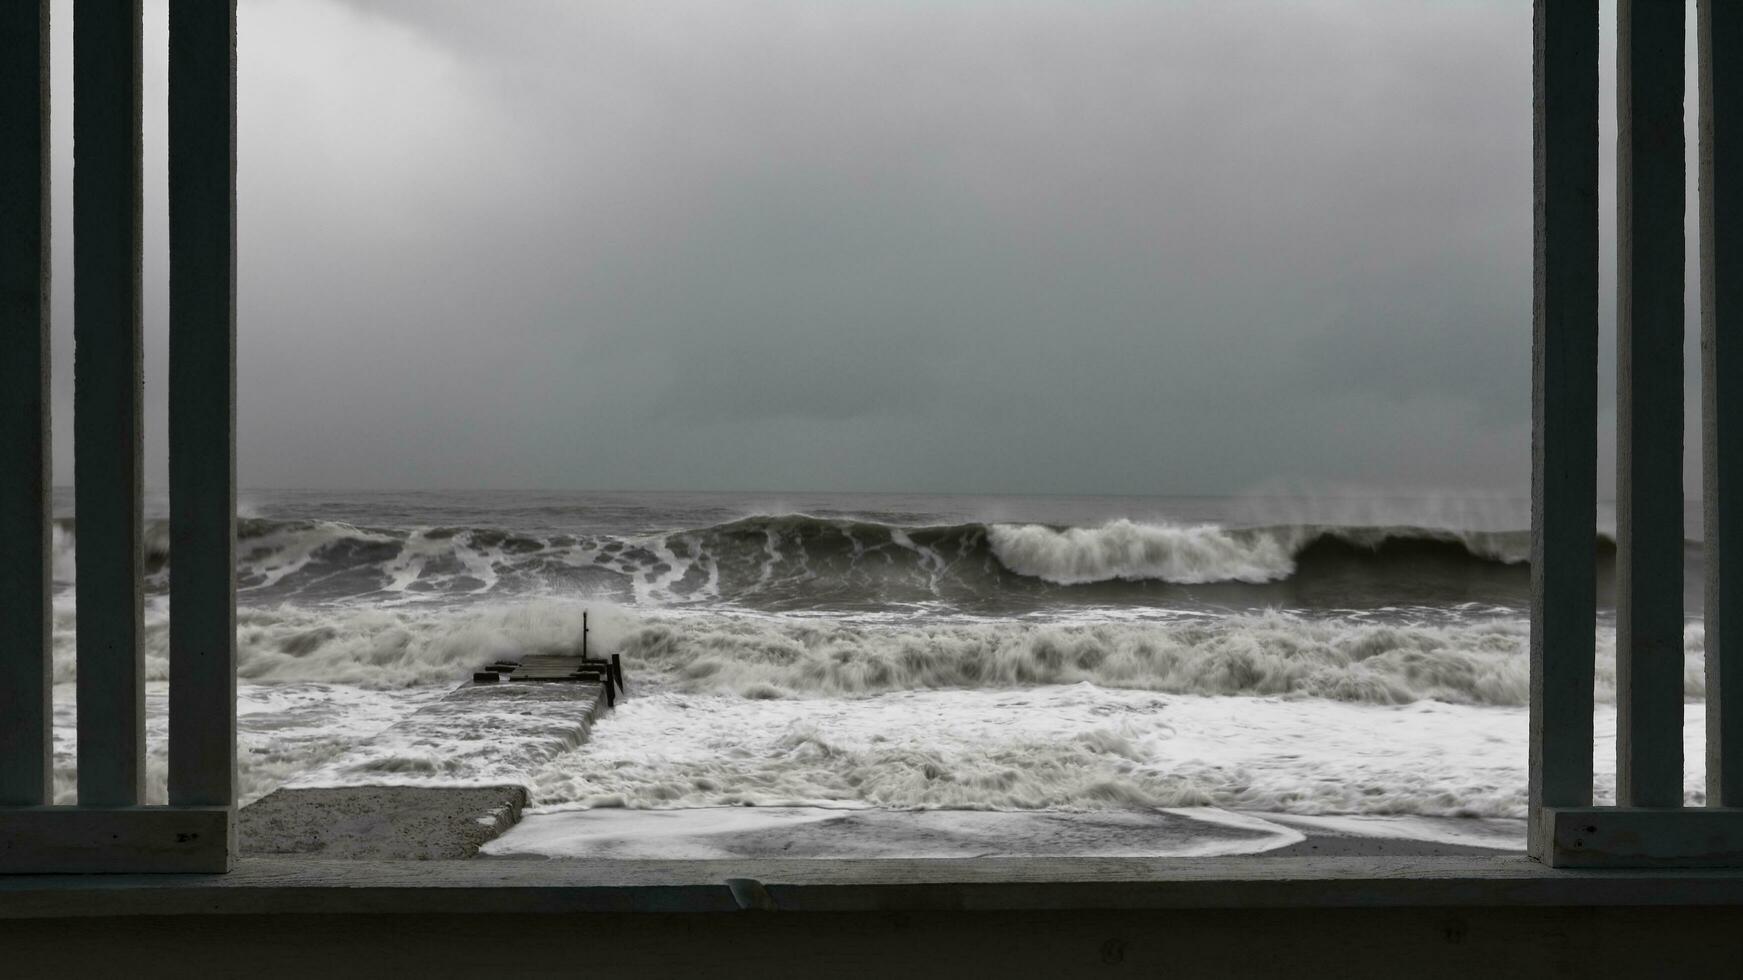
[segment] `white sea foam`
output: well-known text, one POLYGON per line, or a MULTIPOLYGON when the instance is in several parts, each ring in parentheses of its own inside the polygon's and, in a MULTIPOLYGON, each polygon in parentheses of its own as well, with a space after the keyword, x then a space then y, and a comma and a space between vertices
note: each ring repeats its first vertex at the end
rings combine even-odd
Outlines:
MULTIPOLYGON (((1244 697, 1197 697, 1108 690, 1082 684, 1003 691, 937 691, 771 702, 669 692, 634 697, 601 722, 584 750, 558 756, 534 774, 536 800, 547 812, 579 808, 679 808, 750 805, 767 806, 1079 811, 1195 807, 1309 815, 1521 818, 1525 813, 1526 710, 1423 702, 1401 707, 1244 697)), ((1690 704, 1685 728, 1688 802, 1702 802, 1703 705, 1690 704)), ((1614 759, 1602 738, 1596 758, 1598 798, 1613 799, 1614 759)), ((1614 732, 1615 708, 1605 705, 1596 711, 1596 731, 1614 732)), ((1323 828, 1358 834, 1361 823, 1323 828)))
POLYGON ((894 811, 860 807, 714 807, 677 810, 569 810, 529 814, 505 835, 484 846, 483 855, 494 857, 577 857, 623 859, 692 859, 846 857, 869 858, 973 858, 993 853, 1003 856, 1157 856, 1180 857, 1258 853, 1300 842, 1305 835, 1276 821, 1209 808, 1103 810, 1095 812, 951 810, 894 811))
POLYGON ((1252 815, 1266 822, 1309 832, 1370 839, 1404 839, 1496 850, 1524 851, 1526 844, 1525 826, 1522 821, 1503 818, 1450 820, 1416 815, 1314 815, 1290 813, 1266 813, 1252 815))
MULTIPOLYGON (((1527 558, 1528 533, 1408 525, 1364 526, 1294 524, 1243 526, 1114 520, 1099 525, 1062 527, 1031 523, 906 525, 844 518, 791 514, 745 518, 697 528, 623 534, 518 534, 497 528, 432 526, 376 529, 335 521, 248 520, 239 535, 239 594, 245 603, 360 604, 375 606, 585 595, 651 605, 706 605, 724 601, 775 604, 778 608, 942 600, 1002 613, 1046 603, 1065 585, 1078 599, 1131 597, 1130 583, 1248 586, 1256 598, 1268 587, 1308 572, 1335 591, 1373 563, 1428 559, 1417 587, 1437 598, 1457 599, 1473 578, 1486 578, 1494 594, 1524 596, 1524 579, 1501 568, 1527 558)), ((146 531, 151 588, 166 588, 169 539, 165 522, 152 521, 146 531)), ((63 588, 74 580, 73 523, 62 519, 55 527, 55 569, 63 588)))
MULTIPOLYGON (((452 685, 483 664, 502 658, 516 659, 529 653, 567 650, 579 640, 584 607, 593 609, 594 641, 613 644, 617 625, 628 620, 603 608, 551 600, 451 607, 427 606, 373 607, 240 607, 237 614, 238 674, 245 682, 318 682, 381 689, 431 684, 452 685)), ((168 602, 159 596, 147 605, 144 644, 147 680, 168 680, 168 602)), ((67 684, 76 678, 76 624, 74 603, 62 597, 55 604, 54 667, 56 684, 67 684)))
MULTIPOLYGON (((912 689, 1013 687, 1088 682, 1102 687, 1203 695, 1268 695, 1398 705, 1425 699, 1481 705, 1523 706, 1528 693, 1529 622, 1516 617, 1401 622, 1354 616, 1310 616, 1272 611, 1218 616, 1181 614, 1111 620, 1096 613, 1065 621, 870 622, 857 619, 711 615, 659 616, 618 621, 618 647, 637 670, 659 672, 672 688, 693 693, 727 693, 761 699, 826 695, 860 695, 912 689)), ((1686 697, 1703 697, 1703 629, 1691 622, 1686 637, 1684 676, 1686 697)), ((1598 634, 1596 698, 1605 703, 1614 700, 1614 630, 1603 627, 1598 634)))
MULTIPOLYGON (((1279 614, 1047 623, 909 621, 887 614, 857 620, 714 614, 650 614, 594 609, 594 641, 625 656, 632 696, 601 722, 583 748, 575 719, 459 706, 427 724, 384 731, 442 695, 479 662, 573 642, 581 608, 565 602, 442 610, 249 610, 242 621, 241 769, 245 801, 293 779, 308 785, 522 783, 548 808, 657 808, 737 805, 1087 811, 1196 807, 1318 815, 1519 817, 1524 806, 1526 626, 1516 619, 1407 625, 1279 614)), ((1598 672, 1597 761, 1600 800, 1613 784, 1613 634, 1604 631, 1598 672)), ((72 800, 74 739, 71 683, 56 686, 57 798, 72 800)), ((152 682, 149 699, 149 800, 163 799, 165 684, 152 682)), ((1700 803, 1704 705, 1686 705, 1688 799, 1700 803)), ((1699 697, 1700 631, 1691 627, 1685 689, 1699 697)), ((153 610, 153 675, 163 675, 161 607, 153 610)))
MULTIPOLYGON (((445 686, 380 691, 329 683, 285 683, 265 685, 242 683, 238 689, 238 769, 240 802, 246 804, 299 775, 340 757, 447 692, 445 686)), ((76 695, 72 684, 61 684, 54 690, 54 791, 57 804, 76 802, 76 695)), ((167 684, 155 682, 146 685, 146 803, 166 803, 167 763, 167 684)))
POLYGON ((633 664, 670 673, 672 685, 691 692, 725 692, 763 698, 827 694, 855 695, 913 688, 994 687, 1090 682, 1103 686, 1179 693, 1284 695, 1394 704, 1428 698, 1470 703, 1523 704, 1526 694, 1526 625, 1509 619, 1468 625, 1399 625, 1266 614, 1172 621, 1068 624, 994 622, 871 627, 839 620, 792 621, 760 617, 664 618, 622 633, 622 649, 633 664))
MULTIPOLYGON (((554 600, 534 601, 456 606, 242 608, 238 612, 239 675, 253 682, 319 682, 382 688, 457 682, 491 660, 570 649, 579 640, 583 610, 591 610, 596 649, 619 651, 634 671, 680 691, 763 699, 831 695, 855 696, 914 689, 1015 687, 1088 682, 1102 687, 1200 695, 1268 695, 1385 704, 1425 701, 1514 706, 1526 703, 1529 623, 1510 616, 1389 621, 1366 615, 1305 615, 1278 611, 1223 615, 1153 611, 1114 616, 1097 612, 1051 620, 648 612, 554 600)), ((147 679, 168 680, 168 603, 160 598, 148 607, 145 646, 147 679)), ((56 600, 55 682, 68 683, 75 677, 73 606, 56 600)), ((1694 621, 1686 629, 1683 690, 1688 698, 1704 697, 1703 629, 1694 621)), ((1596 698, 1614 700, 1614 629, 1598 630, 1596 698)))
POLYGON ((1413 842, 1516 852, 1525 849, 1525 821, 1511 818, 1454 818, 1411 816, 1330 816, 1232 811, 1209 807, 1068 811, 894 810, 854 806, 830 807, 717 807, 655 810, 553 809, 531 813, 481 851, 487 857, 552 857, 667 860, 838 857, 879 858, 969 858, 985 856, 1182 857, 1263 853, 1303 842, 1307 835, 1413 842))
MULTIPOLYGON (((241 609, 239 616, 244 798, 285 782, 525 783, 546 806, 690 807, 728 805, 1073 810, 1202 806, 1313 814, 1517 816, 1522 810, 1528 624, 1515 617, 1480 618, 1460 611, 1416 621, 1359 614, 1299 615, 1279 611, 1221 616, 1131 609, 1037 622, 889 612, 854 617, 637 611, 544 600, 451 607, 241 609), (439 731, 378 735, 491 659, 572 647, 588 607, 597 648, 623 654, 633 694, 577 753, 575 725, 529 726, 484 709, 445 717, 439 731)), ((57 793, 64 802, 72 794, 72 608, 63 596, 56 604, 57 793)), ((158 599, 147 614, 152 799, 161 799, 167 603, 158 599)), ((1597 732, 1614 731, 1614 630, 1599 631, 1597 732)), ((1691 801, 1698 801, 1703 705, 1687 704, 1691 801)), ((1685 655, 1685 694, 1702 697, 1702 630, 1691 623, 1685 655)), ((1607 742, 1598 747, 1600 793, 1614 775, 1607 742)))
MULTIPOLYGON (((775 853, 1205 853, 1273 846, 1319 831, 1443 840, 1502 839, 1523 810, 1527 675, 1523 511, 1468 520, 1454 513, 1239 510, 1212 501, 1126 508, 1108 501, 973 505, 949 501, 799 501, 748 517, 739 502, 391 495, 353 502, 295 493, 239 526, 240 771, 245 802, 283 783, 527 784, 541 805, 511 852, 639 855, 775 853), (572 648, 589 609, 595 649, 624 655, 631 695, 582 748, 574 718, 477 702, 432 705, 486 661, 572 648)), ((162 520, 147 527, 148 800, 163 800, 169 536, 162 520)), ((55 524, 56 790, 62 803, 73 799, 73 522, 55 524)), ((1595 688, 1599 800, 1614 783, 1614 630, 1600 623, 1595 688)), ((1689 801, 1700 801, 1703 633, 1691 621, 1684 650, 1689 801)), ((1689 580, 1698 581, 1699 546, 1689 546, 1689 580)), ((1614 543, 1598 542, 1606 570, 1614 543)))
POLYGON ((600 726, 586 752, 560 758, 536 775, 538 802, 549 805, 680 807, 746 804, 800 806, 865 805, 896 808, 1065 809, 1208 806, 1298 812, 1517 816, 1523 809, 1523 710, 1424 704, 1398 708, 1268 699, 1181 697, 1073 685, 1009 691, 910 692, 869 698, 762 702, 672 693, 633 698, 600 726))
POLYGON ((532 771, 584 742, 592 716, 594 689, 561 684, 468 686, 423 707, 405 719, 292 778, 290 786, 321 787, 352 785, 532 785, 532 771))
POLYGON ((1474 530, 1412 525, 1329 525, 1295 524, 1234 528, 1213 524, 1189 525, 1141 523, 1121 518, 1098 526, 1058 528, 1032 524, 994 524, 987 529, 988 541, 997 559, 1010 571, 1065 587, 1115 581, 1139 582, 1156 581, 1183 585, 1238 582, 1256 584, 1286 580, 1295 575, 1302 552, 1311 545, 1328 541, 1372 554, 1388 544, 1442 545, 1461 549, 1468 558, 1505 565, 1522 563, 1527 559, 1529 540, 1525 532, 1474 530))
POLYGON ((1282 580, 1294 572, 1297 542, 1281 540, 1278 534, 1237 535, 1216 525, 1182 526, 1143 524, 1118 519, 1098 527, 1058 529, 1039 525, 992 525, 987 533, 995 555, 1009 570, 1063 586, 1119 580, 1133 581, 1158 580, 1180 584, 1236 581, 1254 583, 1282 580))

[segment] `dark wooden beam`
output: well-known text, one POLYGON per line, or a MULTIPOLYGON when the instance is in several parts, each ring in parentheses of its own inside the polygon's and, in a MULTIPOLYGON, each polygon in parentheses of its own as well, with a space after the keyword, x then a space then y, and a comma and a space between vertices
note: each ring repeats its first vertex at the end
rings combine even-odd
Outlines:
POLYGON ((1727 0, 1699 0, 1701 277, 1702 303, 1705 626, 1707 802, 1715 807, 1743 805, 1743 572, 1743 420, 1743 6, 1727 0))
POLYGON ((74 0, 75 467, 77 592, 78 786, 81 805, 127 806, 141 801, 144 781, 144 694, 142 636, 142 529, 141 130, 141 0, 74 0))
POLYGON ((169 8, 170 486, 172 559, 169 799, 174 805, 233 805, 236 795, 235 503, 236 328, 236 0, 173 0, 169 8))
MULTIPOLYGON (((1577 806, 1591 803, 1595 594, 1597 310, 1598 288, 1598 13, 1596 0, 1535 0, 1534 9, 1534 223, 1533 385, 1529 801, 1533 814, 1545 806, 1577 806)), ((1541 854, 1535 820, 1531 828, 1531 852, 1541 854)))
POLYGON ((0 553, 0 735, 0 805, 41 805, 52 801, 51 699, 52 559, 50 424, 50 333, 49 0, 15 0, 0 5, 0 351, 0 553))
POLYGON ((1630 806, 1673 807, 1682 803, 1683 607, 1683 497, 1682 480, 1685 191, 1684 84, 1685 0, 1618 0, 1618 378, 1617 599, 1618 802, 1630 806))

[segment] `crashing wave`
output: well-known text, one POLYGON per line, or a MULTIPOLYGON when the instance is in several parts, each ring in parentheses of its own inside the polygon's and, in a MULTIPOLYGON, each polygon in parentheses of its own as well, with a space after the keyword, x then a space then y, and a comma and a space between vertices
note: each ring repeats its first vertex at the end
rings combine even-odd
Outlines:
MULTIPOLYGON (((1096 590, 1209 587, 1295 589, 1343 580, 1413 581, 1424 600, 1468 598, 1471 582, 1489 581, 1491 598, 1508 599, 1522 592, 1530 536, 1524 531, 1478 531, 1410 526, 1289 525, 1242 527, 1114 521, 1091 527, 1014 524, 896 525, 853 519, 781 514, 640 535, 576 534, 526 535, 489 527, 368 528, 333 522, 244 519, 238 525, 238 583, 243 603, 315 603, 583 595, 645 605, 722 601, 789 609, 831 604, 896 603, 947 599, 963 607, 1026 596, 1094 598, 1096 590)), ((166 589, 170 542, 163 523, 148 527, 147 554, 152 589, 166 589)), ((61 520, 55 530, 55 576, 66 586, 73 581, 74 524, 61 520)), ((1606 557, 1614 552, 1613 542, 1600 537, 1596 545, 1606 557)))
MULTIPOLYGON (((1221 616, 1183 616, 1152 621, 1038 624, 1012 620, 886 624, 848 619, 719 614, 647 614, 594 606, 594 642, 623 656, 637 677, 671 690, 755 699, 867 696, 913 690, 1021 688, 1088 683, 1103 687, 1175 694, 1317 698, 1356 703, 1395 705, 1428 700, 1477 705, 1524 705, 1527 696, 1529 628, 1520 617, 1408 624, 1274 612, 1221 616)), ((454 683, 490 660, 569 648, 580 634, 581 604, 546 600, 497 605, 320 610, 294 607, 242 609, 238 615, 239 676, 251 682, 317 682, 385 688, 454 683)), ((160 602, 148 612, 145 640, 147 680, 168 677, 167 611, 160 602)), ((58 608, 54 673, 57 684, 75 677, 71 608, 58 608)), ((1685 653, 1685 696, 1704 697, 1703 632, 1696 622, 1689 627, 1685 653)), ((1598 637, 1597 696, 1607 702, 1614 694, 1614 630, 1605 627, 1598 637)))
POLYGON ((1369 527, 1302 525, 1231 529, 1215 525, 1188 526, 1144 524, 1119 519, 1094 528, 1033 525, 994 525, 988 530, 993 552, 1009 570, 1064 586, 1120 580, 1199 584, 1229 582, 1262 583, 1290 579, 1304 555, 1339 553, 1352 560, 1394 552, 1433 552, 1479 564, 1519 565, 1528 559, 1528 532, 1479 532, 1409 526, 1369 527))

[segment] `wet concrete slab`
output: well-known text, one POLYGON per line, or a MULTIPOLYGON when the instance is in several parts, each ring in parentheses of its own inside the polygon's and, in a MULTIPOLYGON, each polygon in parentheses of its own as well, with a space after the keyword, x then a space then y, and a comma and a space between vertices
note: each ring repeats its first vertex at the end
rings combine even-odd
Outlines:
POLYGON ((468 684, 355 747, 352 751, 239 810, 240 851, 246 855, 296 854, 328 858, 393 860, 466 858, 516 824, 529 799, 527 783, 532 768, 587 741, 593 721, 607 708, 601 684, 581 682, 468 684))

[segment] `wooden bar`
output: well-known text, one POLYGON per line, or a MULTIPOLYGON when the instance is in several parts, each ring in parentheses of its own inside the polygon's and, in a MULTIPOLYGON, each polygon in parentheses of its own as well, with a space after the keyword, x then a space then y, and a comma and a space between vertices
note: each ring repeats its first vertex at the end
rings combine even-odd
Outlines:
MULTIPOLYGON (((650 860, 581 858, 556 860, 322 860, 303 855, 241 858, 230 875, 137 877, 62 875, 0 878, 0 918, 42 923, 43 919, 152 916, 157 926, 170 917, 272 916, 295 922, 317 913, 338 916, 383 915, 402 924, 440 914, 565 915, 575 925, 602 914, 735 913, 743 910, 727 879, 756 880, 783 914, 904 911, 919 917, 954 910, 978 914, 1009 910, 1217 909, 1239 914, 1277 908, 1494 907, 1515 913, 1528 907, 1618 908, 1720 906, 1734 917, 1743 902, 1743 875, 1671 870, 1563 872, 1512 854, 1493 856, 1417 857, 1059 857, 931 859, 899 858, 759 858, 650 860)), ((1438 930, 1429 940, 1444 950, 1452 946, 1438 930)), ((1397 962, 1377 975, 1399 975, 1397 962)), ((1290 975, 1290 963, 1270 975, 1290 975)), ((476 930, 459 933, 476 944, 476 930)))
MULTIPOLYGON (((1583 806, 1591 802, 1595 595, 1596 457, 1598 246, 1598 12, 1596 0, 1534 0, 1534 222, 1533 387, 1529 801, 1534 814, 1543 806, 1583 806)), ((1530 821, 1532 854, 1541 854, 1536 821, 1530 821)))
POLYGON ((1706 868, 1743 867, 1743 809, 1720 807, 1594 807, 1586 808, 1545 809, 1540 818, 1548 845, 1544 863, 1556 868, 1706 868))
POLYGON ((78 788, 81 805, 112 807, 136 804, 142 797, 144 776, 142 610, 141 396, 141 0, 74 0, 75 391, 74 395, 77 597, 78 788))
POLYGON ((176 0, 169 7, 170 464, 171 542, 171 647, 169 800, 176 805, 232 805, 236 796, 235 510, 236 170, 236 0, 176 0))
POLYGON ((1743 599, 1743 500, 1743 348, 1743 221, 1743 72, 1743 8, 1733 2, 1699 1, 1700 168, 1703 419, 1707 803, 1712 806, 1743 805, 1743 677, 1743 599))
POLYGON ((834 860, 788 861, 786 874, 764 862, 643 862, 631 870, 596 861, 527 861, 506 872, 494 861, 312 861, 289 858, 269 863, 245 862, 229 876, 163 876, 128 887, 83 876, 37 876, 20 882, 29 891, 0 892, 0 939, 13 971, 28 976, 110 975, 137 963, 136 973, 183 977, 254 975, 277 977, 570 975, 640 977, 890 977, 1431 978, 1558 977, 1723 978, 1743 959, 1743 931, 1736 930, 1736 877, 1690 873, 1556 873, 1508 859, 1505 870, 1398 861, 1383 869, 1351 859, 1324 859, 1317 868, 1196 869, 1189 880, 1170 862, 1071 862, 969 871, 995 862, 865 861, 856 873, 834 860), (741 911, 727 877, 759 883, 776 911, 741 911), (1326 865, 1360 864, 1336 878, 1326 865), (6 918, 9 905, 32 917, 6 918))
POLYGON ((0 461, 0 612, 0 806, 42 805, 52 801, 52 582, 50 332, 49 0, 16 0, 0 5, 0 350, 0 461))
POLYGON ((48 807, 0 810, 0 874, 64 873, 220 873, 230 870, 235 860, 235 809, 228 807, 142 807, 114 808, 48 807))
POLYGON ((1628 806, 1673 807, 1682 803, 1683 610, 1682 601, 1683 519, 1682 483, 1685 160, 1683 126, 1685 18, 1684 0, 1618 0, 1618 373, 1617 596, 1618 802, 1628 806))

